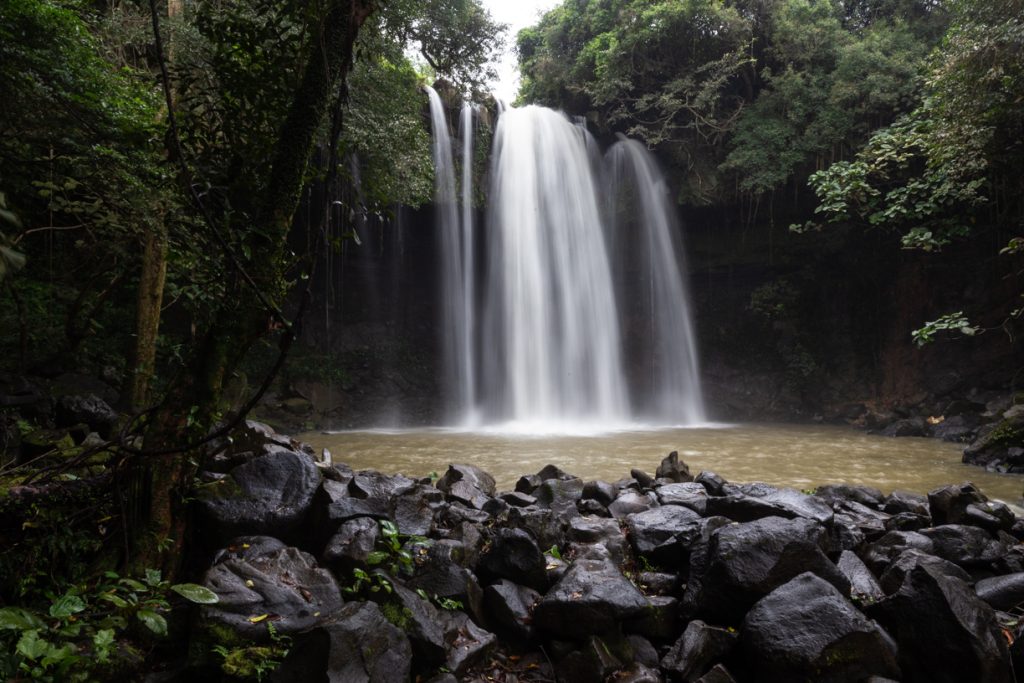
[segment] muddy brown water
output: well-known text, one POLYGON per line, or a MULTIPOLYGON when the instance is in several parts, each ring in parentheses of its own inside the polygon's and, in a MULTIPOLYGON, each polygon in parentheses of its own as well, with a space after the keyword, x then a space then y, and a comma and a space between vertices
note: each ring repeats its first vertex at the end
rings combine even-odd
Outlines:
POLYGON ((925 438, 886 438, 839 426, 744 424, 691 428, 631 429, 600 434, 534 435, 498 429, 470 431, 443 429, 380 430, 306 433, 299 437, 317 449, 328 448, 335 463, 345 463, 355 469, 371 469, 417 477, 443 473, 450 463, 472 463, 495 476, 500 490, 511 490, 519 477, 552 464, 585 479, 614 481, 627 476, 634 466, 653 474, 664 455, 676 449, 694 473, 709 469, 734 482, 760 481, 807 490, 826 483, 866 484, 887 492, 902 490, 924 493, 946 484, 972 481, 989 496, 1018 506, 1023 505, 1024 475, 1001 475, 960 463, 963 446, 925 438))

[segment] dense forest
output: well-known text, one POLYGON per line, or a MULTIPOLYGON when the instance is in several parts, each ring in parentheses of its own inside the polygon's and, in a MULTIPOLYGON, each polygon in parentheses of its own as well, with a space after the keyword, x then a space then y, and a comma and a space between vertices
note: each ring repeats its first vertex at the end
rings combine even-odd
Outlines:
MULTIPOLYGON (((434 289, 412 292, 400 334, 373 332, 374 280, 360 280, 357 260, 374 248, 358 225, 394 226, 431 235, 434 177, 424 85, 435 85, 453 113, 465 99, 481 106, 480 140, 488 141, 499 107, 489 93, 494 59, 507 41, 517 49, 523 81, 516 105, 542 104, 582 118, 602 145, 622 134, 643 142, 659 159, 683 220, 710 402, 722 416, 866 421, 886 411, 938 415, 950 401, 1020 391, 1024 311, 1024 2, 1014 0, 566 0, 513 37, 475 0, 3 0, 0 16, 0 484, 0 675, 9 680, 131 680, 180 654, 181 597, 200 603, 212 599, 194 580, 201 546, 191 522, 199 474, 251 414, 279 417, 288 428, 325 426, 294 388, 302 380, 364 386, 349 401, 373 406, 371 370, 386 359, 427 413, 437 386, 430 334, 421 330, 434 289), (373 334, 375 350, 337 352, 316 330, 325 325, 324 284, 331 270, 347 263, 340 323, 373 334)), ((278 640, 256 654, 235 642, 216 643, 225 679, 263 679, 281 653, 278 640)), ((432 246, 424 246, 407 270, 428 272, 432 246)), ((481 144, 473 173, 487 176, 486 148, 481 144)))

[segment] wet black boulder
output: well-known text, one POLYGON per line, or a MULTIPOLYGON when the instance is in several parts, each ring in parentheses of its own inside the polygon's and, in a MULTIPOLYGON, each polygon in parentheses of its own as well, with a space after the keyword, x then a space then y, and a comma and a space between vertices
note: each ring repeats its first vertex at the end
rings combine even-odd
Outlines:
POLYGON ((754 605, 744 620, 740 639, 744 665, 756 674, 756 679, 767 683, 811 680, 823 683, 860 681, 872 675, 900 678, 895 645, 876 623, 868 619, 851 604, 834 586, 811 573, 804 573, 784 584, 754 605))

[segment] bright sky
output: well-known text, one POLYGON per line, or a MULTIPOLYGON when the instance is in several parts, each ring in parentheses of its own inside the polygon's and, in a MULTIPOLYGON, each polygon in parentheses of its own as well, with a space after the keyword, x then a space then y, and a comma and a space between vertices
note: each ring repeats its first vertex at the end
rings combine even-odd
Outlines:
POLYGON ((494 20, 509 25, 505 54, 497 66, 499 80, 494 91, 503 99, 510 103, 514 100, 518 90, 519 78, 515 53, 515 37, 519 30, 536 23, 541 13, 559 4, 561 0, 481 0, 481 4, 489 10, 494 20))

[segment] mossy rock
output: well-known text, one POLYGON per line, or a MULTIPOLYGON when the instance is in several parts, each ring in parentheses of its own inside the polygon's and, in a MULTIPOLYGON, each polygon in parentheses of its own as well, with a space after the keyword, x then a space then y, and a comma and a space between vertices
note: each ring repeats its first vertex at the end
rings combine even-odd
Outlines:
POLYGON ((78 450, 71 434, 66 430, 37 429, 23 436, 21 447, 22 462, 51 453, 58 454, 64 456, 77 454, 78 450))

